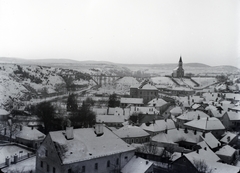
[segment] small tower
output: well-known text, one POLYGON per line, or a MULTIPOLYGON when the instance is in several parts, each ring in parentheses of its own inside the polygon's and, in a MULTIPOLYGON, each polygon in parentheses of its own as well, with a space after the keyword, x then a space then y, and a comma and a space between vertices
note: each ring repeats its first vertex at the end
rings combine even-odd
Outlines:
POLYGON ((183 63, 182 61, 182 57, 180 55, 179 63, 179 67, 182 67, 183 63))

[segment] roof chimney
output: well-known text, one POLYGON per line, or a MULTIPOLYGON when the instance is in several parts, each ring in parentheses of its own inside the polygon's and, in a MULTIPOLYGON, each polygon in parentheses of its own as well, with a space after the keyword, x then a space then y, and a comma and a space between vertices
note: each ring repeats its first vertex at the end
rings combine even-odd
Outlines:
POLYGON ((202 135, 205 139, 205 132, 203 132, 202 135))
POLYGON ((167 135, 168 130, 166 127, 165 132, 167 135))
POLYGON ((150 162, 146 161, 146 165, 150 162))
POLYGON ((197 148, 196 153, 199 154, 199 149, 198 150, 197 148))
POLYGON ((104 134, 103 129, 103 124, 101 123, 96 123, 95 126, 95 132, 97 136, 98 138, 98 136, 102 136, 104 134))
POLYGON ((184 131, 186 133, 188 133, 188 129, 186 127, 184 131))
POLYGON ((65 136, 67 140, 70 140, 74 138, 73 135, 73 127, 71 126, 71 122, 68 118, 67 123, 67 124, 65 136))
POLYGON ((200 119, 200 115, 198 115, 197 119, 199 120, 200 119))

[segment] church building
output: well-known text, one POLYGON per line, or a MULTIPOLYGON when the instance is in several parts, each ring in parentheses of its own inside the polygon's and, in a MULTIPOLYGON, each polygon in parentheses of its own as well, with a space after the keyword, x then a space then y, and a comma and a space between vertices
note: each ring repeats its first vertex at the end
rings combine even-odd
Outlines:
POLYGON ((182 58, 180 55, 180 61, 179 59, 178 67, 177 67, 173 70, 172 77, 176 78, 180 78, 184 77, 184 72, 182 58))

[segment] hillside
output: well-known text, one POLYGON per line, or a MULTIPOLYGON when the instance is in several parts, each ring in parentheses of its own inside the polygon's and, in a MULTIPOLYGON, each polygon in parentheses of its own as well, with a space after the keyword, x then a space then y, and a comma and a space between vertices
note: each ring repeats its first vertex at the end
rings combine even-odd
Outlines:
POLYGON ((0 83, 0 95, 1 93, 0 101, 1 107, 9 109, 15 106, 19 106, 18 104, 24 101, 28 101, 34 98, 43 98, 47 96, 52 96, 65 93, 69 90, 73 90, 81 88, 88 86, 93 83, 89 75, 87 74, 72 70, 50 67, 30 65, 0 64, 0 76, 1 74, 0 83))

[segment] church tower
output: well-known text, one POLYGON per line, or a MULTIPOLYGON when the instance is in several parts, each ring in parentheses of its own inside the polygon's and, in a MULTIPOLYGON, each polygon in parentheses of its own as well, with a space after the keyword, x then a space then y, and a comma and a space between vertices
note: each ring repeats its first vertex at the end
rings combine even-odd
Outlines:
POLYGON ((173 70, 172 77, 179 78, 180 78, 184 77, 184 72, 182 58, 180 55, 179 64, 178 62, 178 67, 177 67, 173 70))
POLYGON ((182 61, 182 57, 180 55, 179 63, 179 67, 183 68, 182 67, 183 63, 182 61))

